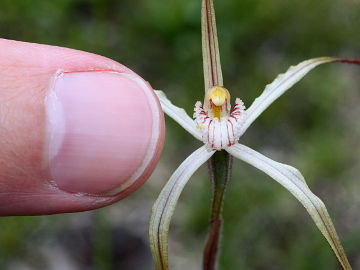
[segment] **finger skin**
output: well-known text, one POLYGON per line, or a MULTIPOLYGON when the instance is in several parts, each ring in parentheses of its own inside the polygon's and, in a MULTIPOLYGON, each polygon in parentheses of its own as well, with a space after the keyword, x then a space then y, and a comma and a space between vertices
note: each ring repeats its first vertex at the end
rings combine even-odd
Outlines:
POLYGON ((114 195, 102 195, 74 194, 60 190, 52 183, 46 163, 45 154, 46 150, 46 115, 45 110, 46 96, 54 77, 59 73, 107 71, 136 75, 133 71, 114 61, 104 57, 80 51, 58 47, 0 39, 0 215, 28 215, 49 214, 90 210, 111 204, 129 195, 142 185, 152 172, 160 156, 164 139, 164 121, 160 106, 157 101, 158 116, 160 120, 159 128, 159 136, 156 142, 156 150, 148 166, 136 182, 129 187, 114 195))

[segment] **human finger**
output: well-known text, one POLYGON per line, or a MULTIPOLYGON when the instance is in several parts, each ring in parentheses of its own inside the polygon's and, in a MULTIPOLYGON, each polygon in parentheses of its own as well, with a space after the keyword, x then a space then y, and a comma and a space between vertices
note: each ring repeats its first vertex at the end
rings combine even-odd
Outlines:
POLYGON ((164 138, 164 123, 162 111, 150 85, 132 71, 115 61, 96 55, 80 51, 58 47, 0 39, 0 215, 29 215, 81 211, 102 207, 125 197, 140 187, 152 172, 159 158, 164 138))

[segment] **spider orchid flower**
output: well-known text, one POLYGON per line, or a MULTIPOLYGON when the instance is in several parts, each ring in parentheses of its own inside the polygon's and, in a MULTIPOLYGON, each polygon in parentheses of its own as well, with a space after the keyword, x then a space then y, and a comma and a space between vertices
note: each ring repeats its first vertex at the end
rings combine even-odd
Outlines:
POLYGON ((262 171, 288 190, 305 208, 331 247, 343 269, 349 270, 351 268, 332 221, 324 204, 310 189, 301 173, 294 167, 275 161, 240 143, 241 137, 262 112, 266 110, 270 105, 314 68, 322 64, 334 62, 342 62, 360 64, 360 59, 350 60, 326 57, 312 59, 302 62, 295 66, 290 67, 284 74, 280 74, 273 82, 267 85, 261 95, 246 109, 241 99, 236 98, 232 110, 230 102, 230 93, 223 85, 217 39, 213 4, 211 0, 203 0, 202 21, 204 68, 206 92, 203 104, 199 101, 195 103, 193 119, 182 109, 172 104, 162 91, 155 91, 161 103, 164 112, 198 140, 202 141, 204 145, 188 156, 172 175, 160 194, 153 207, 149 233, 152 252, 157 270, 168 270, 168 234, 170 222, 179 197, 184 187, 196 170, 209 159, 217 151, 226 151, 234 157, 253 166, 262 171))

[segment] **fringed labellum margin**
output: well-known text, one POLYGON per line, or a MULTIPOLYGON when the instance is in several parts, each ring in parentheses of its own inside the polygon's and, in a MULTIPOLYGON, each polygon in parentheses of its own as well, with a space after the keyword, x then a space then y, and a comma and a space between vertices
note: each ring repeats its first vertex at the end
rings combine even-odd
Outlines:
POLYGON ((241 126, 245 117, 245 107, 243 102, 238 98, 236 98, 235 105, 231 113, 230 112, 230 94, 226 88, 219 86, 215 86, 208 90, 205 97, 204 106, 200 102, 196 102, 194 110, 195 112, 193 116, 197 125, 197 128, 202 132, 202 139, 208 150, 217 150, 219 151, 227 148, 235 144, 239 139, 241 134, 240 131, 241 126))

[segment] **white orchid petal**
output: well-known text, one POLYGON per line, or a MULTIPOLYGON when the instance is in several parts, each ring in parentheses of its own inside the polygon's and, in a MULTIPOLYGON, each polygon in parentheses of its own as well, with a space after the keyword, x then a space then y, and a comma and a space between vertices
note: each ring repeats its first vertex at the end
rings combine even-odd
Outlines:
POLYGON ((185 111, 185 110, 174 105, 171 102, 166 96, 164 92, 159 90, 155 90, 155 92, 159 99, 163 110, 166 114, 174 120, 180 125, 187 131, 197 139, 201 141, 202 140, 202 136, 201 132, 197 127, 195 122, 185 111))
POLYGON ((284 74, 280 74, 271 84, 267 85, 265 89, 262 94, 258 97, 246 111, 246 118, 241 128, 241 136, 261 113, 267 109, 275 100, 283 94, 306 75, 310 71, 314 68, 321 64, 339 61, 340 60, 336 58, 326 57, 321 58, 316 58, 304 61, 295 66, 290 67, 284 74))
POLYGON ((267 174, 283 186, 297 198, 306 209, 321 232, 327 240, 341 264, 343 269, 350 270, 351 268, 345 253, 330 217, 324 204, 316 195, 314 195, 306 184, 304 178, 298 170, 290 166, 272 160, 253 150, 241 144, 237 144, 227 149, 228 152, 235 157, 257 168, 267 174))
POLYGON ((156 269, 161 270, 168 270, 168 234, 170 222, 179 197, 184 187, 190 178, 198 168, 208 160, 216 151, 209 151, 203 146, 194 152, 183 162, 173 174, 161 192, 153 207, 151 216, 149 232, 151 249, 156 266, 156 269))

